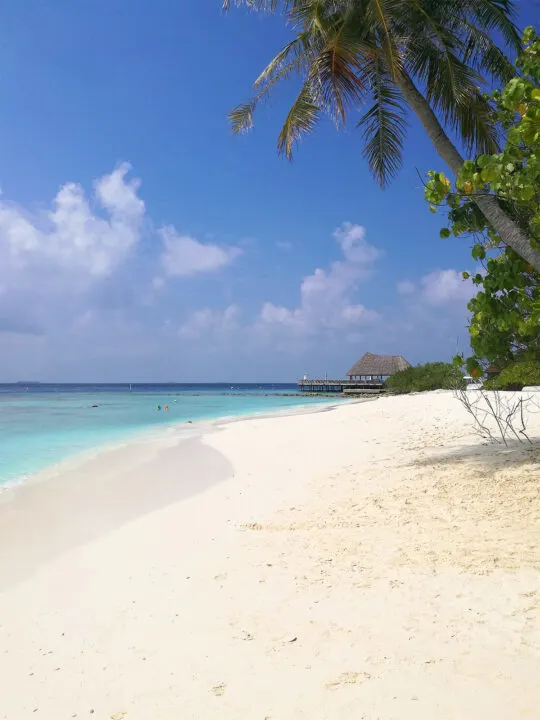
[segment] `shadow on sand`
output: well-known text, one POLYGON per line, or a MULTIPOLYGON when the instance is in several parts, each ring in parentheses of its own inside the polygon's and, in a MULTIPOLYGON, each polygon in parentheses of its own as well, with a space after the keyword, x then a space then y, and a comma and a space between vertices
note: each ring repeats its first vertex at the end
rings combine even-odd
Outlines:
POLYGON ((122 448, 106 451, 69 469, 61 469, 51 478, 25 483, 0 495, 0 591, 29 577, 43 564, 51 561, 69 549, 92 541, 142 516, 177 502, 231 476, 234 471, 227 459, 213 448, 203 445, 198 438, 189 438, 166 448, 134 443, 122 448))

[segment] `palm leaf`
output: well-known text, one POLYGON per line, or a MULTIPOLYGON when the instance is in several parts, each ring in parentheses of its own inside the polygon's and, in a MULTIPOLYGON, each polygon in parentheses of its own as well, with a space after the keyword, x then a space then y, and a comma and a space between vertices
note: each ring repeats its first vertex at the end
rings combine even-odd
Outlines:
MULTIPOLYGON (((233 4, 238 6, 245 5, 250 9, 259 10, 269 12, 275 12, 279 4, 279 0, 223 0, 222 7, 225 11, 229 10, 231 5, 233 4)), ((289 4, 287 0, 282 0, 285 7, 289 4)))
POLYGON ((516 53, 520 51, 521 45, 520 35, 513 20, 515 13, 513 3, 509 0, 436 0, 415 0, 417 11, 421 6, 424 17, 428 17, 432 23, 445 28, 447 35, 455 38, 454 49, 466 64, 473 63, 474 69, 480 69, 492 77, 505 82, 508 78, 511 65, 504 51, 508 49, 516 53), (490 35, 495 32, 503 37, 503 43, 494 40, 490 35))
POLYGON ((461 0, 462 5, 468 7, 469 11, 476 21, 484 30, 492 32, 495 31, 501 34, 507 47, 516 52, 521 51, 521 38, 514 21, 517 13, 515 4, 510 0, 461 0))
POLYGON ((250 130, 253 126, 253 116, 257 103, 256 99, 253 99, 246 103, 242 103, 236 106, 229 112, 228 117, 234 134, 241 134, 250 130))
POLYGON ((465 64, 469 65, 478 71, 482 71, 491 77, 504 83, 508 82, 515 73, 515 69, 501 48, 491 39, 486 31, 479 28, 466 19, 461 19, 458 24, 460 36, 462 37, 462 59, 465 64))
POLYGON ((361 119, 366 143, 365 154, 372 170, 383 185, 400 167, 405 124, 402 99, 396 85, 401 73, 410 74, 429 104, 447 126, 455 130, 467 147, 490 152, 497 148, 497 140, 489 105, 479 92, 485 77, 506 80, 511 69, 504 48, 519 48, 519 37, 513 20, 514 6, 512 0, 280 0, 225 0, 225 7, 236 4, 264 11, 282 10, 298 34, 268 65, 256 80, 254 97, 230 112, 234 132, 242 132, 252 126, 254 109, 279 81, 296 71, 303 79, 303 85, 288 115, 278 140, 278 150, 291 158, 293 146, 303 134, 314 128, 321 112, 328 112, 338 125, 344 123, 348 112, 356 108, 370 89, 374 104, 361 119), (501 47, 495 40, 503 37, 501 47))
POLYGON ((254 84, 255 89, 262 86, 274 79, 278 73, 281 80, 284 76, 282 72, 284 68, 288 68, 288 73, 294 70, 300 70, 306 62, 306 57, 309 51, 309 35, 305 32, 301 32, 276 55, 259 75, 254 84))
POLYGON ((296 63, 293 61, 281 69, 281 71, 273 76, 260 90, 256 95, 251 98, 248 102, 237 105, 229 112, 228 117, 230 123, 234 134, 242 134, 253 128, 253 116, 256 109, 261 100, 269 93, 273 86, 292 72, 295 68, 296 63))
MULTIPOLYGON (((417 1, 416 8, 426 21, 417 36, 407 47, 407 64, 412 74, 421 79, 425 85, 426 98, 433 108, 440 111, 445 122, 455 128, 468 149, 483 152, 496 152, 498 147, 497 142, 497 133, 494 123, 490 122, 491 116, 489 105, 481 95, 480 88, 484 80, 476 71, 473 64, 464 62, 458 55, 463 51, 463 37, 454 33, 440 22, 440 17, 430 15, 417 1)), ((465 48, 465 52, 470 54, 469 48, 465 48)), ((454 0, 459 4, 462 0, 454 0)))
MULTIPOLYGON (((521 47, 520 34, 514 21, 516 14, 515 3, 511 0, 420 0, 423 8, 428 14, 449 29, 455 31, 457 26, 464 19, 476 27, 489 33, 497 32, 502 37, 503 45, 517 53, 521 47)), ((416 0, 416 6, 420 3, 416 0)))
POLYGON ((313 81, 312 87, 317 97, 318 103, 333 119, 337 125, 345 123, 347 111, 363 101, 369 76, 368 68, 378 53, 378 49, 372 38, 366 31, 358 15, 358 4, 348 0, 341 0, 347 11, 326 16, 323 20, 319 17, 320 39, 324 41, 324 46, 311 58, 309 71, 313 81))
POLYGON ((229 112, 228 117, 234 134, 241 134, 250 130, 253 126, 253 115, 259 103, 270 91, 275 84, 284 79, 294 71, 299 71, 305 60, 305 55, 299 52, 294 44, 298 41, 300 45, 305 47, 303 38, 298 37, 282 49, 268 65, 255 82, 255 86, 260 91, 247 102, 237 105, 229 112), (285 62, 292 53, 294 58, 289 62, 285 62))
POLYGON ((340 37, 333 38, 318 56, 314 60, 311 67, 312 76, 317 79, 318 95, 321 104, 338 125, 345 122, 347 108, 361 100, 365 88, 362 65, 358 61, 357 56, 339 43, 340 37))
POLYGON ((396 175, 402 164, 402 152, 406 129, 405 111, 403 99, 397 87, 393 82, 381 61, 377 60, 373 65, 372 82, 372 90, 374 102, 370 109, 361 118, 357 126, 363 128, 365 141, 364 156, 368 161, 369 167, 381 186, 387 185, 390 179, 396 175))
POLYGON ((278 138, 278 152, 285 155, 292 160, 292 148, 301 138, 303 134, 310 132, 315 128, 321 111, 313 92, 312 79, 308 78, 303 85, 287 116, 278 138))
POLYGON ((426 41, 423 46, 415 68, 417 75, 423 79, 426 90, 426 98, 431 106, 440 113, 445 124, 455 129, 464 145, 469 152, 493 153, 498 151, 497 126, 492 120, 491 107, 480 91, 482 80, 475 71, 464 63, 452 52, 447 49, 442 50, 426 41))
POLYGON ((496 124, 493 122, 492 109, 490 105, 478 90, 470 96, 464 99, 452 109, 449 119, 458 133, 463 144, 470 153, 487 154, 494 154, 500 150, 498 133, 496 124))
POLYGON ((395 36, 393 29, 394 19, 399 13, 402 7, 406 2, 403 0, 367 0, 365 3, 364 13, 365 13, 364 21, 369 25, 371 30, 380 42, 381 47, 384 51, 386 64, 390 75, 394 80, 398 77, 401 67, 400 53, 396 45, 395 36))

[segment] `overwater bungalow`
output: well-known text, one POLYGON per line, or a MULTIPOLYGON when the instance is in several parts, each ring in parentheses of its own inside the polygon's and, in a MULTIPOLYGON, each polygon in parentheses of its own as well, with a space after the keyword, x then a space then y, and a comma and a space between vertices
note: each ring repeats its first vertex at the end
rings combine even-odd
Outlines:
POLYGON ((346 374, 348 379, 310 379, 306 376, 297 383, 299 390, 306 392, 321 393, 349 393, 353 394, 378 393, 383 390, 384 380, 395 373, 410 367, 410 363, 400 355, 380 355, 366 352, 346 374))

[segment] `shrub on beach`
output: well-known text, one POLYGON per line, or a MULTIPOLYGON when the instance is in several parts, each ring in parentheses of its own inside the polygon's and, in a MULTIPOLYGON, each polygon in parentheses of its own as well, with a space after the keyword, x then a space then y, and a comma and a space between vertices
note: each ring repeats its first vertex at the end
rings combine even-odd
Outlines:
POLYGON ((526 386, 540 386, 540 361, 532 360, 512 363, 505 368, 498 376, 487 381, 485 384, 486 389, 497 390, 510 390, 517 391, 521 390, 526 386))
POLYGON ((462 374, 460 370, 452 364, 441 362, 434 362, 407 368, 407 369, 394 374, 385 381, 385 389, 389 392, 397 394, 403 394, 413 392, 420 392, 441 389, 453 389, 464 385, 462 374))

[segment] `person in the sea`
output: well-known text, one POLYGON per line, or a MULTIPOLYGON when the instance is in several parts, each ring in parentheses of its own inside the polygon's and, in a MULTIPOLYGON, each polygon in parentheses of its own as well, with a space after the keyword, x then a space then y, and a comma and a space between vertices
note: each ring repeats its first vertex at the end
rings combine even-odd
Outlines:
POLYGON ((161 405, 158 405, 157 408, 158 411, 161 411, 162 407, 161 409, 161 405))

